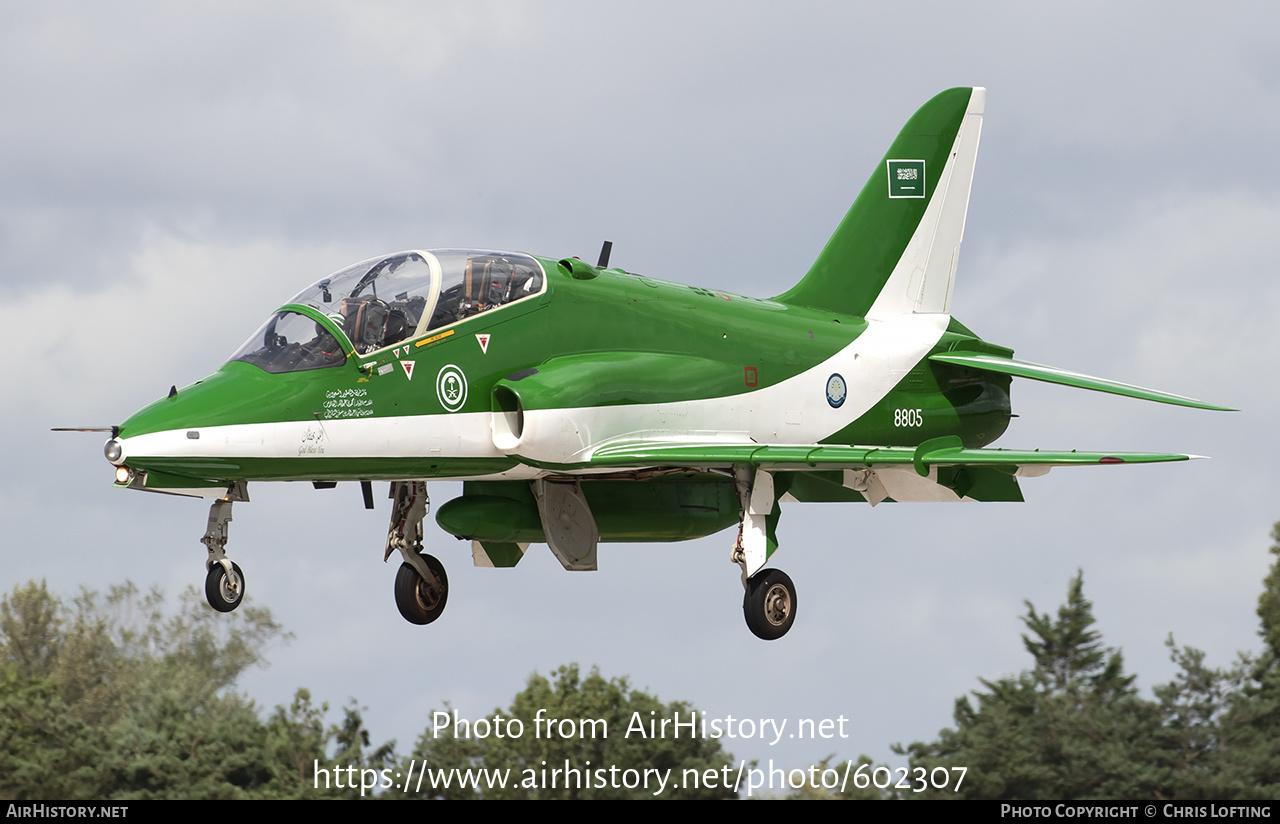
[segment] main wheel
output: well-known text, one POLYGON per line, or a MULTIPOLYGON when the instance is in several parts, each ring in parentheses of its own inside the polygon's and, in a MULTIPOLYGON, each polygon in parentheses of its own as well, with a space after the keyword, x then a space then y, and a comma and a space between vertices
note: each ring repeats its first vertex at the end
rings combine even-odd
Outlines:
POLYGON ((211 607, 220 612, 231 612, 239 606, 245 594, 245 577, 237 564, 231 563, 231 572, 229 576, 221 563, 214 563, 209 569, 206 579, 206 598, 211 607))
POLYGON ((428 584, 409 563, 403 563, 398 571, 395 584, 395 597, 398 609, 406 620, 414 624, 423 625, 433 622, 441 615, 446 605, 448 593, 448 582, 444 567, 434 556, 427 554, 421 555, 428 568, 438 580, 439 586, 428 584))
POLYGON ((786 634, 794 621, 797 603, 796 590, 789 576, 777 569, 763 569, 749 579, 743 602, 744 617, 752 633, 763 640, 775 640, 786 634))

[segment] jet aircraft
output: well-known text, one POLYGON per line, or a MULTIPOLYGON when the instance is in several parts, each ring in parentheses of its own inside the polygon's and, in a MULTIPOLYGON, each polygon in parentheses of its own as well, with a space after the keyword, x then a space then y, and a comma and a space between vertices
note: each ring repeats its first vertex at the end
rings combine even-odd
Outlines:
POLYGON ((1010 380, 1021 377, 1191 407, 1223 409, 1200 401, 1014 359, 1011 349, 984 341, 949 314, 984 109, 984 88, 944 90, 909 119, 808 272, 783 294, 763 299, 665 282, 610 266, 607 241, 595 266, 580 259, 467 249, 412 250, 364 260, 317 281, 280 306, 219 371, 152 403, 111 430, 104 454, 116 468, 116 487, 213 499, 205 533, 207 598, 214 610, 234 611, 245 595, 245 574, 225 553, 233 502, 248 502, 250 481, 311 481, 317 489, 357 481, 372 509, 372 482, 390 482, 392 510, 383 559, 399 554, 394 600, 407 621, 426 625, 442 615, 449 584, 442 563, 422 551, 429 479, 462 480, 463 494, 439 507, 434 519, 444 531, 469 542, 477 566, 514 567, 532 543, 546 543, 566 570, 596 570, 599 542, 685 541, 737 526, 729 557, 740 570, 745 621, 757 637, 776 640, 796 619, 797 591, 787 574, 765 565, 776 549, 780 502, 1021 501, 1019 478, 1043 475, 1055 466, 1181 461, 1192 455, 989 448, 1011 421, 1010 380))

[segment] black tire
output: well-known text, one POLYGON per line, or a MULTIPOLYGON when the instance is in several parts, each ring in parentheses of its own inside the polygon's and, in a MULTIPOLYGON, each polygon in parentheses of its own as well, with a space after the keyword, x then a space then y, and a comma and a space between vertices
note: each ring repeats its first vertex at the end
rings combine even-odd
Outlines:
POLYGON ((794 623, 797 601, 795 586, 788 575, 778 569, 763 569, 749 579, 743 602, 744 617, 751 633, 764 640, 776 640, 786 634, 794 623))
POLYGON ((427 584, 410 564, 403 563, 398 571, 395 584, 395 596, 397 607, 404 618, 411 623, 421 625, 429 624, 439 618, 446 606, 448 593, 448 582, 444 567, 433 555, 423 554, 421 556, 429 569, 437 578, 442 586, 438 589, 427 584))
POLYGON ((238 565, 233 562, 231 576, 227 575, 222 563, 214 563, 207 573, 205 590, 207 601, 213 609, 225 613, 235 610, 242 602, 245 592, 245 577, 238 565))

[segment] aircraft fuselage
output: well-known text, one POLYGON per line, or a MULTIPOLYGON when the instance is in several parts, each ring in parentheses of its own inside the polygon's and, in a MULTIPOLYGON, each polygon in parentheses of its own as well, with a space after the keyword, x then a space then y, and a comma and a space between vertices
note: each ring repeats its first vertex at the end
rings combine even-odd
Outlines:
MULTIPOLYGON (((123 464, 136 471, 218 482, 261 480, 333 481, 450 478, 532 477, 572 466, 583 450, 605 441, 662 431, 669 436, 708 434, 766 443, 859 443, 911 446, 942 435, 958 435, 967 447, 983 446, 1000 436, 1009 421, 1008 377, 927 361, 928 353, 977 340, 944 315, 921 315, 896 325, 656 280, 621 271, 537 258, 547 277, 546 291, 360 356, 344 339, 345 362, 338 366, 272 374, 243 361, 231 361, 212 375, 140 410, 119 427, 123 464), (524 447, 503 424, 503 405, 520 398, 524 447), (845 397, 828 397, 827 384, 833 374, 841 375, 845 397), (579 280, 568 267, 590 274, 579 280)), ((319 325, 333 322, 314 309, 300 308, 319 325)))

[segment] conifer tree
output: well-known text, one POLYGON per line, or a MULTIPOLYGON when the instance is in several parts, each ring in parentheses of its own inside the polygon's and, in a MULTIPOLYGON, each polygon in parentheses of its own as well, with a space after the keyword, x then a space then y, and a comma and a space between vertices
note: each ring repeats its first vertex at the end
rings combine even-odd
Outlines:
MULTIPOLYGON (((897 753, 909 755, 911 768, 968 767, 960 797, 995 799, 1066 799, 1150 797, 1168 778, 1167 756, 1160 744, 1163 734, 1155 705, 1136 696, 1132 676, 1124 674, 1121 652, 1105 647, 1096 629, 1091 604, 1084 596, 1082 572, 1070 581, 1066 600, 1055 617, 1038 613, 1028 601, 1023 640, 1035 666, 1016 677, 982 682, 984 689, 957 700, 954 714, 955 728, 942 730, 937 741, 894 747, 897 753)), ((926 796, 955 797, 954 791, 925 792, 926 796)))

